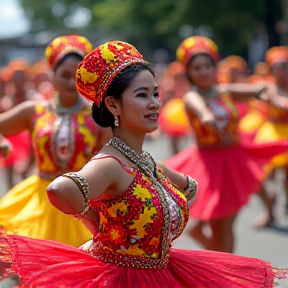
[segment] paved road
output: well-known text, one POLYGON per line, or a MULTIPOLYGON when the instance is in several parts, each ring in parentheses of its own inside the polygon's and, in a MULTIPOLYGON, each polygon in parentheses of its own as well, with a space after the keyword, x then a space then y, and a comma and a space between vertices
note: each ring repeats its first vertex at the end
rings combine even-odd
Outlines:
MULTIPOLYGON (((257 196, 252 196, 250 201, 240 212, 235 224, 236 246, 235 253, 241 255, 260 258, 272 262, 275 266, 282 267, 288 267, 288 230, 283 228, 288 227, 288 215, 285 216, 282 205, 284 198, 283 191, 280 187, 283 179, 279 174, 277 182, 279 193, 278 205, 279 223, 283 230, 270 229, 256 230, 251 227, 252 221, 264 211, 257 196)), ((154 138, 145 141, 144 148, 152 154, 157 161, 162 161, 170 157, 171 153, 168 137, 162 136, 155 139, 154 138)), ((188 233, 189 229, 193 223, 193 220, 190 220, 183 234, 175 241, 174 246, 176 248, 189 249, 202 249, 189 237, 188 233)), ((3 176, 3 172, 0 172, 0 195, 5 193, 6 189, 5 184, 5 180, 3 176)), ((182 142, 182 148, 184 148, 191 143, 187 139, 182 142)))

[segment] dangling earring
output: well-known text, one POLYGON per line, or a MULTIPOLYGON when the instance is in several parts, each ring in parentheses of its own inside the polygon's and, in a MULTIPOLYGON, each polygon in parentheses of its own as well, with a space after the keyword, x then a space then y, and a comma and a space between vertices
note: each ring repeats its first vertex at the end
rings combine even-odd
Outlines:
POLYGON ((114 115, 114 124, 117 128, 119 125, 119 117, 116 115, 114 115))

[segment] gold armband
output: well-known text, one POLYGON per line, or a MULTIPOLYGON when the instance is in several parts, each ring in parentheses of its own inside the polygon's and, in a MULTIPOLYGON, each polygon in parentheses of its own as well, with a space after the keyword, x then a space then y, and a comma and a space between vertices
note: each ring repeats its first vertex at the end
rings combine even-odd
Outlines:
POLYGON ((188 202, 193 199, 197 192, 197 188, 198 184, 197 183, 194 179, 189 176, 186 176, 188 182, 188 186, 184 189, 183 193, 187 199, 188 202))
POLYGON ((78 213, 74 214, 74 217, 78 219, 89 210, 88 198, 89 190, 89 186, 86 180, 81 176, 73 172, 69 172, 62 175, 62 177, 65 177, 70 179, 73 180, 80 190, 84 198, 84 207, 83 211, 78 213))

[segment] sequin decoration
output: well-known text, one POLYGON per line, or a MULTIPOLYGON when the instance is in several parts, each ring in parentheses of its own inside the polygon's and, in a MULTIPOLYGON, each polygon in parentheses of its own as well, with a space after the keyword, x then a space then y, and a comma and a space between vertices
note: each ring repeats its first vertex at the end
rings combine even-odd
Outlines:
POLYGON ((187 202, 184 195, 175 187, 171 183, 163 174, 160 170, 157 173, 158 183, 162 186, 165 199, 164 200, 168 205, 168 212, 163 211, 163 199, 154 183, 137 169, 134 172, 134 180, 126 191, 120 196, 108 199, 99 199, 90 201, 89 205, 98 212, 99 217, 98 232, 94 237, 93 242, 93 247, 90 253, 96 258, 104 262, 116 264, 122 266, 145 268, 164 268, 168 262, 169 256, 169 251, 173 240, 183 231, 184 227, 188 220, 188 211, 187 202), (163 231, 164 222, 168 220, 167 230, 163 231))
POLYGON ((119 41, 111 41, 113 42, 108 42, 99 46, 86 56, 81 63, 80 63, 76 72, 76 84, 78 92, 86 98, 95 102, 99 106, 110 84, 117 75, 119 73, 128 66, 135 64, 147 64, 142 55, 138 52, 136 48, 127 43, 119 41))
POLYGON ((59 118, 64 117, 59 115, 49 106, 36 105, 35 110, 35 127, 32 135, 36 153, 40 177, 44 179, 51 180, 64 173, 70 171, 76 171, 80 170, 96 151, 96 147, 98 142, 97 135, 99 135, 99 129, 96 125, 91 117, 90 107, 84 107, 75 114, 67 114, 68 120, 67 132, 68 142, 67 151, 65 151, 65 158, 59 157, 59 153, 57 153, 61 145, 59 136, 61 119, 59 118))
POLYGON ((176 51, 176 57, 180 63, 181 62, 186 68, 189 63, 190 59, 197 54, 202 53, 210 55, 213 60, 216 61, 218 60, 218 48, 216 44, 210 39, 206 37, 202 36, 193 36, 185 39, 179 46, 176 51))
POLYGON ((198 146, 204 148, 220 148, 238 145, 239 141, 237 130, 238 116, 238 112, 230 97, 229 93, 225 93, 213 98, 208 96, 209 97, 203 97, 208 107, 213 114, 216 119, 216 125, 210 127, 202 125, 198 115, 192 115, 194 121, 191 121, 195 134, 197 141, 198 146))
POLYGON ((61 36, 54 39, 49 45, 46 49, 45 54, 45 56, 52 69, 56 66, 59 61, 66 55, 71 53, 75 53, 78 54, 83 57, 87 54, 92 51, 93 47, 91 42, 89 40, 82 36, 74 35, 69 35, 65 36, 61 36))

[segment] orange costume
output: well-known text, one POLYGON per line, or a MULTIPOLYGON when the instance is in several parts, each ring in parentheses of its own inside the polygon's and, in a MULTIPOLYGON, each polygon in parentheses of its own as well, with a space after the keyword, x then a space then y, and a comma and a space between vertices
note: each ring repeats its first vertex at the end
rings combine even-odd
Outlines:
MULTIPOLYGON (((167 160, 166 164, 173 169, 197 179, 200 184, 196 201, 191 207, 190 212, 191 217, 199 220, 208 221, 212 219, 220 219, 237 213, 248 201, 250 196, 260 188, 261 182, 265 177, 264 165, 269 162, 273 156, 287 150, 287 143, 272 145, 255 145, 249 144, 245 145, 239 141, 239 136, 237 130, 239 115, 229 92, 220 94, 216 87, 207 95, 201 95, 207 107, 215 117, 215 125, 207 126, 203 125, 197 112, 189 115, 190 124, 194 132, 196 143, 167 160)), ((215 56, 215 42, 211 44, 211 40, 204 37, 192 37, 183 41, 177 51, 178 58, 183 64, 188 63, 190 58, 198 53, 205 53, 213 59, 218 59, 215 56)), ((201 94, 197 87, 195 86, 190 89, 201 94)))
MULTIPOLYGON (((273 103, 268 103, 267 112, 267 120, 257 130, 255 137, 255 142, 259 143, 270 142, 281 140, 288 140, 288 107, 278 107, 272 104, 273 103)), ((288 48, 284 46, 277 46, 271 48, 267 51, 266 58, 267 64, 271 67, 280 63, 288 63, 288 48)), ((288 163, 288 153, 274 157, 272 163, 273 167, 277 167, 286 166, 288 163)), ((287 93, 281 91, 280 87, 276 87, 281 95, 283 95, 283 97, 287 97, 287 93)))
MULTIPOLYGON (((62 213, 51 205, 46 194, 46 188, 53 179, 62 174, 68 171, 76 171, 81 169, 91 157, 95 151, 98 142, 99 128, 90 117, 91 111, 89 106, 84 101, 80 101, 70 109, 60 107, 56 97, 48 103, 40 103, 35 106, 34 116, 35 120, 32 135, 35 152, 37 159, 39 173, 24 180, 9 191, 0 201, 0 226, 4 227, 7 231, 15 231, 20 235, 30 236, 31 237, 55 240, 75 246, 79 246, 91 237, 91 233, 79 222, 72 217, 62 213), (69 226, 71 233, 65 232, 69 226)), ((61 37, 57 38, 52 42, 47 51, 48 62, 55 66, 55 59, 61 59, 57 51, 61 53, 61 57, 73 52, 81 53, 83 56, 93 48, 86 38, 76 36, 61 37), (67 47, 63 54, 63 47, 67 47)))

